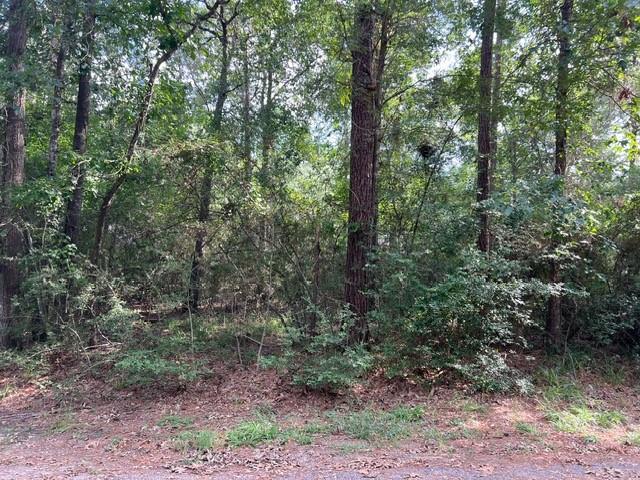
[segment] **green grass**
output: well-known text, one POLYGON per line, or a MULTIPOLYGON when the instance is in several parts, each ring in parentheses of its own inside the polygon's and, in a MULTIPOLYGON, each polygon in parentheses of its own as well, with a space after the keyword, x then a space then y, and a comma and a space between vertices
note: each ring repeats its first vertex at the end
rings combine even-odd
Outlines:
POLYGON ((472 400, 468 400, 462 404, 462 410, 467 413, 487 414, 488 410, 488 406, 484 405, 472 400))
POLYGON ((624 438, 624 443, 632 446, 639 447, 640 447, 640 430, 638 430, 633 432, 629 432, 624 438))
POLYGON ((582 437, 582 441, 587 445, 594 445, 598 443, 598 439, 597 436, 591 434, 587 434, 582 437))
POLYGON ((108 446, 104 448, 108 451, 112 451, 118 448, 119 445, 123 442, 123 438, 119 436, 114 436, 110 441, 108 446))
POLYGON ((313 443, 313 439, 318 435, 329 432, 330 428, 327 424, 315 423, 310 423, 303 426, 295 426, 287 428, 279 432, 277 439, 281 443, 286 443, 291 441, 300 445, 309 445, 313 443))
POLYGON ((278 434, 278 440, 283 444, 291 441, 299 445, 309 445, 313 443, 313 434, 310 433, 301 428, 291 427, 293 428, 288 428, 282 431, 278 434))
POLYGON ((624 414, 618 411, 601 411, 596 416, 596 421, 597 425, 601 427, 606 429, 626 423, 626 418, 624 414))
POLYGON ((545 385, 542 395, 545 402, 556 402, 561 401, 572 402, 584 400, 584 393, 576 380, 569 375, 564 374, 559 368, 553 369, 542 369, 539 375, 545 385))
POLYGON ((525 435, 534 436, 539 436, 540 433, 535 425, 533 424, 521 421, 517 421, 515 424, 515 427, 518 432, 525 435))
POLYGON ((219 443, 219 437, 217 433, 209 430, 203 430, 193 431, 189 430, 178 433, 173 439, 173 445, 177 450, 185 452, 190 450, 203 451, 211 450, 213 448, 219 443))
POLYGON ((431 427, 421 431, 421 435, 425 440, 436 443, 440 445, 444 445, 448 439, 447 435, 436 428, 431 427))
POLYGON ((15 387, 12 385, 8 384, 1 388, 0 389, 0 400, 4 399, 10 395, 15 391, 15 387))
POLYGON ((350 443, 339 444, 336 448, 340 454, 345 455, 350 455, 354 453, 360 452, 369 448, 369 444, 366 442, 348 442, 350 443))
POLYGON ((411 435, 410 423, 415 422, 415 414, 404 418, 408 418, 411 420, 404 420, 400 414, 400 418, 392 412, 398 412, 397 409, 391 412, 378 411, 366 409, 358 412, 353 412, 342 414, 335 412, 329 412, 327 416, 335 432, 344 434, 354 439, 370 441, 392 441, 407 437, 411 435))
POLYGON ((389 412, 391 416, 397 420, 404 422, 411 423, 419 422, 423 418, 424 414, 424 407, 420 406, 399 406, 389 412))
POLYGON ((227 443, 232 446, 236 447, 245 446, 255 446, 259 444, 273 440, 278 436, 279 430, 276 424, 269 420, 262 418, 243 422, 227 432, 227 443))
POLYGON ((612 361, 607 361, 600 367, 599 371, 604 380, 609 384, 613 386, 617 386, 621 385, 625 383, 627 379, 627 372, 623 366, 612 361))
POLYGON ((163 416, 157 423, 157 426, 161 427, 178 428, 183 428, 191 426, 194 423, 192 418, 187 417, 183 417, 176 415, 171 414, 163 416))
POLYGON ((569 433, 583 433, 587 431, 592 427, 596 426, 607 429, 625 423, 626 419, 622 413, 617 411, 597 411, 585 406, 573 405, 566 410, 550 411, 547 414, 547 418, 557 430, 569 433))

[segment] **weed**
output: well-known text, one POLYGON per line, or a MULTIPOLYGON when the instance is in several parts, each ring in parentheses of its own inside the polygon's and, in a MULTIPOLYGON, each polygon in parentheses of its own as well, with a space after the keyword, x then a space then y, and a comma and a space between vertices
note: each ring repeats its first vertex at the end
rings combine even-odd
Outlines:
POLYGON ((582 437, 582 440, 585 444, 590 445, 596 444, 598 443, 598 439, 595 435, 587 434, 582 437))
POLYGON ((194 420, 188 417, 183 417, 176 415, 170 414, 163 417, 157 422, 157 426, 161 427, 178 428, 183 428, 191 426, 194 420))
POLYGON ((369 410, 363 410, 358 412, 354 412, 342 415, 332 412, 327 414, 335 430, 345 434, 354 439, 371 441, 378 440, 395 440, 406 437, 410 435, 410 431, 408 427, 408 422, 398 418, 390 412, 384 412, 369 410))
POLYGON ((611 428, 615 426, 624 424, 626 422, 626 418, 624 414, 618 411, 603 411, 596 414, 596 424, 601 427, 606 429, 611 428))
POLYGON ((15 387, 12 385, 8 384, 1 388, 0 389, 0 400, 4 399, 10 395, 15 391, 15 387))
POLYGON ((45 374, 49 367, 46 356, 48 349, 44 346, 25 351, 20 351, 6 350, 0 351, 0 370, 15 370, 19 371, 21 375, 28 379, 35 379, 45 374))
POLYGON ((190 363, 177 361, 164 358, 154 351, 148 350, 133 350, 125 353, 123 357, 115 364, 115 370, 121 374, 120 383, 123 387, 137 385, 145 386, 162 383, 164 384, 173 382, 182 383, 186 383, 194 381, 202 375, 205 371, 199 365, 190 363))
POLYGON ((623 424, 626 420, 622 413, 615 411, 605 411, 597 412, 585 406, 579 406, 575 405, 566 410, 548 412, 547 417, 549 420, 558 430, 569 433, 582 433, 588 430, 589 427, 598 426, 602 428, 610 428, 616 425, 623 424))
POLYGON ((397 420, 405 422, 412 423, 420 421, 423 417, 424 413, 424 408, 421 406, 399 406, 389 412, 391 416, 397 420))
POLYGON ((276 412, 273 406, 273 405, 266 403, 261 403, 256 407, 255 412, 257 416, 268 417, 274 417, 276 414, 276 412))
POLYGON ((625 369, 622 366, 611 361, 609 361, 604 363, 600 369, 600 372, 605 381, 609 384, 614 386, 618 386, 624 384, 626 380, 627 376, 625 369))
POLYGON ((436 443, 440 446, 443 446, 446 442, 448 436, 437 429, 432 427, 426 429, 421 432, 421 436, 426 440, 430 442, 436 443))
POLYGON ((287 443, 288 441, 292 441, 300 445, 310 445, 313 441, 313 435, 307 432, 302 429, 293 427, 286 429, 279 434, 278 438, 281 443, 287 443))
POLYGON ((488 409, 486 405, 484 405, 472 400, 468 400, 462 404, 462 410, 467 413, 474 413, 483 414, 487 413, 488 409))
POLYGON ((236 447, 243 446, 255 446, 261 443, 273 440, 278 436, 278 427, 272 422, 263 418, 258 419, 243 422, 227 432, 227 443, 232 446, 236 447))
POLYGON ((340 444, 337 448, 340 454, 349 455, 361 451, 368 449, 368 444, 364 442, 348 442, 350 443, 340 444))
POLYGON ((539 436, 540 433, 535 425, 522 421, 518 421, 515 425, 516 430, 520 433, 531 436, 539 436))
POLYGON ((640 430, 636 430, 638 431, 631 432, 627 434, 624 438, 624 443, 631 446, 640 447, 640 430))
POLYGON ((316 423, 310 423, 300 427, 295 426, 285 429, 278 435, 278 439, 281 443, 285 443, 289 441, 292 441, 300 445, 308 445, 312 443, 314 436, 327 432, 329 428, 326 424, 316 423))
POLYGON ((114 436, 111 440, 109 444, 106 448, 107 451, 112 451, 118 448, 119 445, 123 442, 123 438, 119 436, 114 436))
POLYGON ((574 379, 562 373, 558 367, 553 369, 543 369, 539 374, 546 386, 542 394, 543 398, 546 402, 569 401, 578 401, 584 398, 582 390, 574 379))
POLYGON ((51 425, 49 430, 53 433, 64 433, 71 430, 75 429, 79 427, 79 425, 72 413, 66 413, 60 417, 51 425))
POLYGON ((200 430, 198 431, 184 431, 175 436, 173 440, 174 447, 178 450, 184 452, 191 450, 195 450, 200 452, 210 450, 218 443, 219 438, 217 433, 209 430, 200 430))

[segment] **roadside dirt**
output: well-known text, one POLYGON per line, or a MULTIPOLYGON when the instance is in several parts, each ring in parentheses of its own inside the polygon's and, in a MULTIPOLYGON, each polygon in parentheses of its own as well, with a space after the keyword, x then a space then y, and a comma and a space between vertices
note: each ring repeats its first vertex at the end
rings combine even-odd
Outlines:
POLYGON ((537 397, 464 397, 458 391, 443 389, 427 393, 412 385, 377 381, 343 396, 312 395, 289 387, 274 372, 223 368, 215 376, 183 391, 166 392, 160 389, 137 391, 116 390, 97 380, 86 378, 72 382, 31 381, 22 383, 14 378, 0 378, 0 388, 13 385, 0 404, 0 479, 292 479, 496 479, 640 479, 640 448, 624 441, 629 432, 640 431, 640 397, 632 387, 587 386, 609 409, 624 412, 625 423, 587 434, 560 432, 548 421, 537 397), (169 415, 194 420, 188 428, 224 432, 261 410, 269 410, 281 425, 304 425, 324 419, 327 411, 387 410, 399 405, 422 405, 425 417, 408 438, 396 442, 358 441, 337 430, 314 436, 309 445, 271 442, 255 447, 232 448, 223 444, 201 452, 177 450, 174 439, 183 427, 162 426, 161 420, 169 415))

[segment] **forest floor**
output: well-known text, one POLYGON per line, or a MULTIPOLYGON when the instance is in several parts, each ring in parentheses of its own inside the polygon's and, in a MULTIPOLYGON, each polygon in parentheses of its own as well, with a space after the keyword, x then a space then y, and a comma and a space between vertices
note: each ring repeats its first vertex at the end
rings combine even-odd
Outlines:
POLYGON ((469 395, 445 386, 426 391, 408 382, 392 382, 378 377, 341 395, 311 393, 292 387, 272 370, 232 367, 227 363, 206 378, 181 389, 162 388, 119 389, 93 376, 72 374, 62 366, 44 375, 26 377, 18 371, 0 371, 0 479, 182 479, 201 478, 224 479, 556 479, 592 478, 599 479, 640 479, 640 389, 631 373, 612 372, 604 377, 585 370, 569 377, 547 374, 547 383, 530 396, 469 395))

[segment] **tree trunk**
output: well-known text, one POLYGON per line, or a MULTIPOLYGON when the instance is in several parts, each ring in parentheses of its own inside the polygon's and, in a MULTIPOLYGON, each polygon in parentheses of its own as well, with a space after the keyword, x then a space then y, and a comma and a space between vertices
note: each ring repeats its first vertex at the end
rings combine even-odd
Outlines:
MULTIPOLYGON (((558 32, 559 54, 558 52, 555 118, 555 157, 554 174, 559 178, 557 194, 564 195, 564 178, 566 174, 567 154, 567 127, 568 123, 567 104, 569 85, 570 38, 571 19, 573 8, 573 0, 565 0, 560 8, 561 22, 558 32)), ((549 346, 556 351, 561 346, 562 340, 562 295, 550 295, 547 315, 546 330, 549 346)), ((550 261, 550 283, 557 284, 561 283, 561 269, 557 258, 550 261)), ((554 257, 557 253, 558 242, 555 237, 552 246, 554 257)))
POLYGON ((69 30, 71 29, 71 24, 70 17, 67 12, 67 17, 64 22, 58 41, 57 50, 54 66, 54 84, 51 115, 51 130, 49 143, 48 160, 48 167, 47 171, 50 178, 54 178, 56 175, 58 159, 59 139, 61 120, 62 98, 64 87, 64 72, 68 43, 69 30))
POLYGON ((250 183, 253 173, 253 167, 251 155, 251 127, 250 123, 251 119, 250 77, 248 52, 249 44, 249 32, 243 44, 243 81, 242 104, 243 138, 243 155, 245 171, 245 181, 250 183))
POLYGON ((6 40, 5 55, 10 73, 17 78, 16 84, 9 89, 7 110, 5 163, 3 167, 2 183, 3 191, 0 218, 3 258, 0 267, 0 347, 9 347, 13 342, 12 328, 14 324, 12 298, 19 293, 21 280, 18 265, 18 259, 23 249, 23 238, 15 218, 16 213, 11 204, 11 189, 23 185, 25 176, 25 109, 26 91, 20 84, 24 68, 23 60, 28 34, 28 11, 29 5, 27 0, 11 0, 8 13, 8 30, 6 40))
POLYGON ((265 181, 268 179, 270 166, 270 154, 273 148, 274 141, 273 110, 273 72, 272 59, 269 60, 265 77, 265 100, 261 112, 262 134, 262 165, 261 169, 262 175, 265 181))
POLYGON ((91 104, 91 81, 92 53, 96 15, 95 10, 95 0, 89 0, 86 4, 85 18, 83 28, 81 59, 79 69, 75 126, 73 142, 73 150, 75 154, 74 163, 72 174, 73 192, 67 206, 67 212, 65 221, 64 232, 73 244, 78 245, 80 224, 86 173, 86 168, 83 157, 87 149, 87 138, 91 104))
MULTIPOLYGON (((206 242, 206 226, 210 218, 211 191, 213 180, 213 171, 208 161, 200 189, 200 200, 198 212, 198 227, 190 272, 189 287, 187 298, 189 309, 197 312, 200 306, 201 288, 201 282, 204 271, 203 261, 206 242)), ((228 26, 230 22, 224 19, 224 9, 221 7, 220 22, 222 32, 220 36, 221 50, 221 65, 217 96, 211 126, 213 135, 217 137, 220 132, 224 106, 228 93, 228 73, 230 61, 228 51, 229 44, 228 33, 228 26)))
POLYGON ((375 201, 375 180, 378 125, 376 109, 376 90, 374 66, 374 35, 376 22, 375 13, 371 6, 360 6, 356 14, 355 23, 355 41, 352 53, 351 136, 349 205, 347 250, 345 276, 345 302, 353 313, 355 321, 350 336, 352 341, 365 341, 368 336, 367 316, 371 307, 371 298, 368 292, 371 282, 367 262, 374 245, 376 208, 375 201))
POLYGON ((215 15, 221 1, 217 1, 207 7, 207 12, 199 16, 191 24, 191 28, 179 38, 175 38, 175 44, 157 58, 150 72, 144 94, 129 143, 125 159, 125 167, 124 172, 119 174, 106 192, 102 199, 97 218, 91 259, 92 263, 97 264, 100 258, 103 238, 106 227, 107 218, 116 195, 118 191, 128 178, 129 174, 127 170, 132 161, 141 135, 145 127, 153 96, 155 83, 162 65, 167 62, 180 47, 191 38, 201 25, 215 15))
POLYGON ((483 20, 481 36, 482 40, 481 49, 479 88, 478 141, 477 176, 477 201, 479 205, 479 222, 480 230, 477 244, 481 252, 489 252, 491 240, 489 213, 484 203, 490 198, 491 190, 491 180, 490 169, 492 144, 491 135, 491 115, 493 42, 496 8, 496 0, 485 0, 483 7, 483 20))
POLYGON ((501 118, 501 112, 502 104, 501 91, 502 43, 503 45, 502 24, 504 21, 504 0, 497 0, 496 10, 495 41, 492 70, 493 70, 493 79, 491 109, 491 153, 490 176, 492 187, 497 167, 498 157, 498 125, 501 118))

